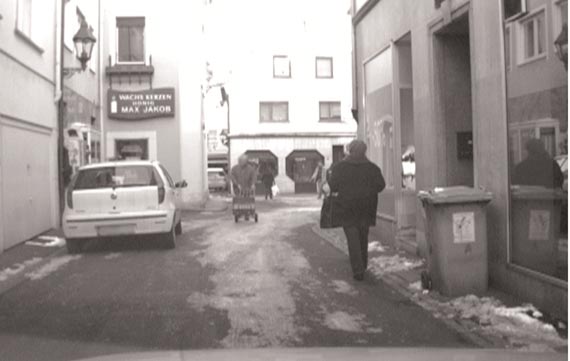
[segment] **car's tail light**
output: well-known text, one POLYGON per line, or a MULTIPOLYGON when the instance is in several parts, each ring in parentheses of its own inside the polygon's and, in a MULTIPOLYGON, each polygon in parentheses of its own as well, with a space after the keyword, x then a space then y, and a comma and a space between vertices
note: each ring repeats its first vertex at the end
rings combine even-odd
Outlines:
POLYGON ((68 187, 67 191, 66 192, 66 196, 67 206, 71 209, 73 209, 73 191, 72 187, 68 187))
POLYGON ((165 190, 164 186, 160 186, 159 188, 158 186, 158 203, 160 204, 164 201, 165 197, 165 190))

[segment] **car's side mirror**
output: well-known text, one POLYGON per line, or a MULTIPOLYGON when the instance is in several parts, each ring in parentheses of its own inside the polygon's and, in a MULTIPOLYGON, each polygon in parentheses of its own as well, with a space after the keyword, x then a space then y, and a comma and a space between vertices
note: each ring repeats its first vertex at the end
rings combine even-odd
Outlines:
POLYGON ((178 182, 176 182, 175 185, 176 188, 186 188, 188 185, 186 181, 184 180, 178 182))

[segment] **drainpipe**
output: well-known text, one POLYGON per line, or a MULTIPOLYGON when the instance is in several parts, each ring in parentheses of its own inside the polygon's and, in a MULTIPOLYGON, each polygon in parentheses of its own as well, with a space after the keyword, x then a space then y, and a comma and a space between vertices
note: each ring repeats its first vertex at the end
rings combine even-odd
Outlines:
POLYGON ((65 23, 65 0, 58 0, 57 6, 60 12, 59 23, 56 20, 56 95, 55 99, 58 103, 57 124, 57 148, 58 166, 57 170, 58 174, 58 189, 59 211, 59 219, 58 223, 61 227, 62 215, 64 208, 64 197, 65 189, 63 169, 64 167, 64 114, 65 110, 64 95, 64 45, 65 23))

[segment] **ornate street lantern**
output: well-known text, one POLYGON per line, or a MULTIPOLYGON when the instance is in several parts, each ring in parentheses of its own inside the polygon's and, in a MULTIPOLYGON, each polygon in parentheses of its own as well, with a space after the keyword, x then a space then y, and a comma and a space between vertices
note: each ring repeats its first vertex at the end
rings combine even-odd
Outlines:
POLYGON ((85 21, 83 20, 81 24, 80 28, 73 38, 77 59, 80 61, 82 70, 85 70, 87 66, 87 63, 91 58, 93 47, 96 41, 96 39, 91 30, 85 21))
POLYGON ((568 43, 567 24, 564 24, 560 33, 554 42, 556 55, 557 55, 559 59, 563 62, 565 68, 567 71, 568 61, 568 43))

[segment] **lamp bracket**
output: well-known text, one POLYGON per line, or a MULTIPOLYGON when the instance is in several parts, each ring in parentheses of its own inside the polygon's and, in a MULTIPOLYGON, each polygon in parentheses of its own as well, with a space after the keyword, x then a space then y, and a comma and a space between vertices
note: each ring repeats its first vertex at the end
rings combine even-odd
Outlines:
POLYGON ((74 75, 76 74, 84 71, 84 69, 80 67, 73 67, 71 68, 64 68, 63 70, 63 74, 66 78, 70 78, 74 75))

